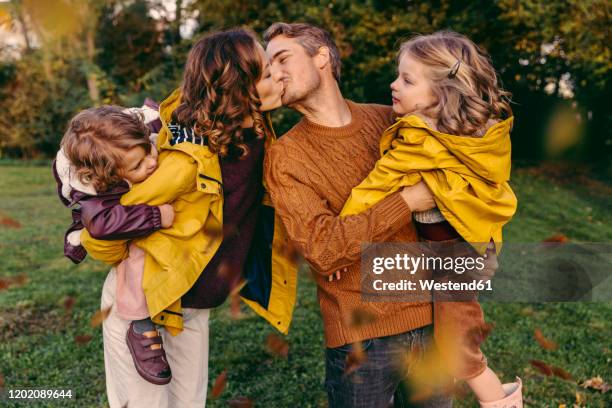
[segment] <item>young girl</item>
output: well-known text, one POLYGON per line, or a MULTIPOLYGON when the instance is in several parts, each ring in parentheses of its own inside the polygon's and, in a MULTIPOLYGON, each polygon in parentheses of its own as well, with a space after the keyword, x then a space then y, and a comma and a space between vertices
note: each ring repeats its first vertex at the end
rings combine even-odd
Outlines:
MULTIPOLYGON (((141 238, 161 229, 171 227, 174 216, 173 207, 167 204, 158 206, 140 205, 124 206, 120 204, 120 197, 130 189, 131 185, 145 181, 157 168, 157 150, 150 140, 151 129, 155 130, 155 122, 159 122, 157 111, 151 107, 127 109, 115 106, 104 106, 85 110, 76 115, 70 122, 53 165, 60 198, 67 207, 79 206, 72 210, 73 222, 65 236, 64 249, 66 257, 79 264, 87 254, 79 240, 84 227, 95 238, 108 240, 141 238)), ((167 384, 171 379, 171 372, 158 334, 149 316, 142 286, 142 279, 144 268, 144 252, 132 244, 129 257, 118 265, 117 312, 124 319, 131 321, 126 339, 137 371, 146 380, 155 384, 167 384)))
MULTIPOLYGON (((452 32, 438 32, 431 35, 418 36, 402 44, 398 56, 398 77, 391 85, 393 110, 399 117, 396 123, 385 131, 380 140, 381 158, 366 179, 354 189, 343 210, 342 215, 359 213, 383 198, 401 188, 423 180, 432 191, 437 205, 435 209, 414 214, 415 227, 425 241, 469 242, 481 256, 494 244, 499 251, 502 226, 509 221, 516 209, 516 198, 508 184, 510 173, 510 133, 513 119, 508 99, 509 93, 501 89, 488 55, 466 37, 452 32)), ((521 381, 502 385, 495 373, 488 366, 477 342, 469 337, 484 324, 482 310, 476 300, 458 302, 434 301, 434 337, 444 359, 448 361, 454 376, 467 382, 484 408, 522 408, 521 381), (455 365, 449 362, 457 358, 459 362, 455 365)))

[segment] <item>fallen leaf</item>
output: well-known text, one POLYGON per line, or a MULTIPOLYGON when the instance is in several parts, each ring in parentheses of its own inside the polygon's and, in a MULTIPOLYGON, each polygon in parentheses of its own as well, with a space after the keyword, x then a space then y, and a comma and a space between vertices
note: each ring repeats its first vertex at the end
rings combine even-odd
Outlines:
POLYGON ((556 350, 559 346, 554 342, 545 337, 542 333, 540 329, 536 328, 534 332, 535 340, 539 343, 541 347, 547 350, 556 350))
POLYGON ((272 354, 286 358, 288 357, 289 345, 285 340, 275 333, 271 333, 271 334, 267 336, 266 343, 267 350, 272 354))
POLYGON ((229 407, 234 408, 250 408, 254 406, 254 402, 246 397, 242 396, 241 396, 231 399, 227 402, 229 407))
POLYGON ((80 345, 83 345, 89 343, 92 339, 93 337, 90 335, 76 335, 74 338, 76 343, 80 345))
POLYGON ((601 376, 596 376, 584 381, 579 385, 584 388, 589 388, 601 391, 602 393, 606 393, 611 388, 609 384, 605 382, 601 376))
POLYGON ((585 394, 580 392, 576 391, 576 404, 579 406, 584 406, 584 405, 586 402, 586 398, 585 394))
POLYGON ((22 225, 17 221, 7 216, 2 216, 0 219, 0 225, 10 228, 19 229, 22 225))
POLYGON ((13 286, 22 286, 28 283, 29 281, 27 274, 23 273, 20 274, 10 279, 12 287, 13 286))
POLYGON ((69 296, 64 299, 63 306, 66 313, 70 313, 72 310, 75 303, 75 298, 70 296, 69 296))
POLYGON ((90 325, 95 328, 96 327, 102 324, 105 319, 107 318, 110 313, 111 308, 109 307, 101 310, 98 310, 92 317, 90 321, 90 325))
POLYGON ((564 243, 569 242, 569 241, 568 237, 563 234, 559 233, 560 234, 555 234, 543 240, 542 242, 557 243, 564 243))
POLYGON ((348 375, 355 371, 366 361, 367 357, 363 349, 361 342, 358 341, 352 344, 351 350, 347 356, 345 366, 344 375, 348 375))
POLYGON ((4 279, 0 279, 0 290, 4 290, 9 288, 10 284, 10 282, 8 280, 4 279))
POLYGON ((530 360, 530 364, 543 374, 547 376, 549 376, 553 375, 553 371, 551 367, 542 361, 538 360, 530 360))
POLYGON ((219 397, 225 389, 227 381, 227 369, 224 370, 224 371, 219 374, 215 380, 214 384, 211 391, 211 398, 215 399, 219 397))
POLYGON ((568 381, 572 380, 572 378, 571 374, 564 369, 562 368, 553 366, 552 369, 554 375, 565 380, 569 380, 568 381))

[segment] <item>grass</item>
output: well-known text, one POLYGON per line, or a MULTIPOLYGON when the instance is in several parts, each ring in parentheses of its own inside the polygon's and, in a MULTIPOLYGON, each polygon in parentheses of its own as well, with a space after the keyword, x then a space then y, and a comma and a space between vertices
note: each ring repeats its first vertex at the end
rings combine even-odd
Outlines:
MULTIPOLYGON (((0 374, 4 377, 4 389, 35 388, 71 388, 76 397, 73 407, 106 407, 101 334, 100 328, 90 328, 90 317, 99 307, 100 292, 108 267, 90 260, 77 267, 62 256, 62 235, 69 222, 69 214, 55 196, 55 185, 48 167, 6 164, 0 167, 0 277, 5 278, 26 274, 28 279, 25 284, 0 291, 0 374), (91 341, 81 344, 74 339, 78 335, 91 335, 91 341), (74 306, 67 312, 65 305, 66 299, 74 299, 74 306), (18 228, 10 220, 16 220, 22 227, 18 228)), ((612 407, 610 394, 579 388, 577 383, 598 375, 610 382, 612 303, 550 303, 546 304, 486 303, 484 309, 488 320, 497 326, 483 347, 491 365, 507 382, 518 374, 524 381, 527 405, 533 407, 557 407, 562 404, 572 407, 578 390, 583 407, 612 407), (544 376, 528 363, 533 358, 564 369, 572 375, 573 381, 544 376), (543 350, 534 339, 535 327, 559 345, 559 350, 543 350)), ((211 320, 210 386, 218 374, 227 368, 228 384, 219 399, 207 401, 209 407, 225 407, 233 397, 246 396, 262 407, 326 407, 326 396, 323 389, 324 365, 322 329, 314 285, 305 272, 300 276, 299 297, 290 334, 287 339, 290 349, 287 359, 268 355, 264 340, 274 330, 247 310, 242 320, 232 320, 227 305, 215 311, 211 320)), ((566 179, 555 181, 536 171, 521 170, 515 173, 513 181, 520 203, 518 214, 506 230, 505 239, 512 242, 537 242, 554 234, 562 234, 575 241, 612 242, 611 210, 609 206, 610 188, 600 183, 566 179)), ((456 402, 457 407, 474 407, 475 401, 470 397, 456 402)), ((35 406, 67 406, 67 403, 38 402, 35 406)), ((1 401, 0 406, 13 406, 7 401, 1 401)))

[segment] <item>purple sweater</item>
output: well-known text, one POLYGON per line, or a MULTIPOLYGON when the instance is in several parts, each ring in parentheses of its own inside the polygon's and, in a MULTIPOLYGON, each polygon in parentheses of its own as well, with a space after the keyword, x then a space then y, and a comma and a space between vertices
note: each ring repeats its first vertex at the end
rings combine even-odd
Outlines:
POLYGON ((225 236, 218 250, 203 271, 194 285, 182 298, 182 306, 194 308, 211 308, 219 306, 225 301, 234 285, 239 282, 247 255, 253 238, 258 212, 264 192, 262 181, 263 173, 264 139, 256 139, 252 128, 244 131, 244 137, 250 153, 244 158, 239 158, 237 152, 232 152, 220 161, 222 174, 224 199, 223 212, 225 236))

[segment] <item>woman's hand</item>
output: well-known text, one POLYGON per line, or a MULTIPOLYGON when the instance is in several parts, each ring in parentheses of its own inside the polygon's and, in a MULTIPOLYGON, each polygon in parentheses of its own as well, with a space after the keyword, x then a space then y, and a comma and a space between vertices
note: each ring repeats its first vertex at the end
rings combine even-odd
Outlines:
POLYGON ((335 276, 336 280, 340 280, 341 276, 341 272, 346 272, 347 270, 346 266, 344 269, 338 270, 330 275, 328 277, 329 282, 333 282, 335 276))
POLYGON ((403 188, 400 194, 401 196, 410 208, 412 212, 422 212, 436 207, 433 195, 431 191, 423 181, 422 181, 414 185, 403 188))
POLYGON ((175 214, 172 206, 168 204, 164 204, 160 206, 159 207, 161 218, 161 222, 162 228, 168 228, 172 226, 174 219, 174 214, 175 214))

